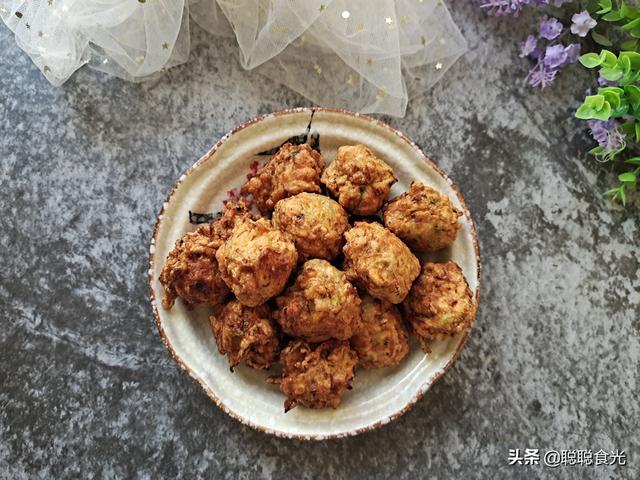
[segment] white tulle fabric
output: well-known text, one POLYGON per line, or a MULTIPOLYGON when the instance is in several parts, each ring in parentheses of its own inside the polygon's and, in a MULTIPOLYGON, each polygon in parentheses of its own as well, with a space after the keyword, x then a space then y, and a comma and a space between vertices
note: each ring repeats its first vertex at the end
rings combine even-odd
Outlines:
POLYGON ((434 85, 466 49, 466 43, 441 0, 0 0, 0 17, 15 34, 16 41, 53 85, 62 85, 78 68, 85 65, 131 81, 145 80, 166 69, 188 61, 190 46, 190 19, 215 36, 236 37, 239 48, 239 60, 244 69, 255 69, 274 80, 284 84, 318 104, 345 108, 363 112, 404 115, 409 93, 422 93, 434 85))

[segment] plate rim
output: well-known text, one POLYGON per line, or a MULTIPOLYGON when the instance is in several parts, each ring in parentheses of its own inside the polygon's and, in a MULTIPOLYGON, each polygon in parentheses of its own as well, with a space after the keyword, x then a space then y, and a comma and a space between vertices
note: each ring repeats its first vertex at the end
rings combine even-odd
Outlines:
POLYGON ((439 166, 425 154, 419 146, 405 134, 382 121, 368 115, 337 108, 321 107, 297 107, 260 115, 250 119, 229 131, 216 142, 213 147, 182 173, 167 195, 157 216, 152 235, 148 260, 147 282, 154 321, 164 345, 175 362, 196 381, 210 399, 226 414, 243 424, 257 431, 278 437, 296 440, 313 440, 317 441, 351 437, 375 430, 399 418, 413 408, 423 397, 426 393, 452 366, 456 362, 468 340, 471 328, 475 321, 479 307, 482 267, 477 230, 469 209, 459 188, 439 166), (345 432, 324 434, 301 434, 265 427, 247 419, 229 409, 200 376, 196 374, 174 349, 161 323, 156 296, 154 288, 155 246, 158 233, 166 207, 186 177, 203 163, 213 157, 217 150, 233 135, 246 128, 270 118, 294 114, 307 113, 312 114, 316 112, 327 112, 359 118, 383 128, 396 135, 409 145, 414 151, 450 185, 463 208, 465 217, 469 224, 473 242, 475 259, 477 266, 477 285, 475 293, 476 311, 453 355, 439 372, 426 380, 402 408, 369 425, 345 432))

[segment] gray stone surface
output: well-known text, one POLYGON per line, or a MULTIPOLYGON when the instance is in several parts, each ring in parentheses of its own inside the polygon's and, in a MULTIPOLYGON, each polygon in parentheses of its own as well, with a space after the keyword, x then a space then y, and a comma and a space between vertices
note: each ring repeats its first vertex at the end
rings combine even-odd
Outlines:
POLYGON ((521 82, 524 61, 518 58, 515 39, 525 36, 526 18, 503 23, 486 19, 464 0, 453 0, 453 12, 472 48, 433 91, 410 104, 406 117, 388 121, 414 138, 459 184, 478 223, 484 267, 481 308, 471 338, 458 362, 412 411, 383 429, 354 438, 322 443, 302 443, 269 437, 248 429, 222 413, 168 356, 152 321, 145 280, 148 246, 155 217, 163 199, 177 177, 231 127, 257 114, 308 104, 304 99, 252 73, 243 72, 223 47, 197 31, 191 61, 152 83, 129 84, 86 70, 79 71, 62 89, 49 86, 4 28, 0 28, 0 244, 3 252, 0 273, 0 478, 322 478, 638 478, 640 474, 640 409, 638 400, 640 353, 639 206, 622 210, 599 197, 612 179, 607 167, 585 157, 590 142, 571 112, 590 79, 574 69, 564 74, 557 86, 541 94, 532 91, 521 82), (627 467, 509 467, 507 459, 509 448, 624 450, 630 455, 627 467))

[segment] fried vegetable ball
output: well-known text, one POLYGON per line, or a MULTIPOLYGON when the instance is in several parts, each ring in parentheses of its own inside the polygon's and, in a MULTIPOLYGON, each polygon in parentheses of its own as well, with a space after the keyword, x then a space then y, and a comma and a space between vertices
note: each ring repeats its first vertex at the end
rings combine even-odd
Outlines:
POLYGON ((460 226, 458 219, 463 213, 454 207, 449 198, 432 188, 415 181, 407 192, 391 200, 384 210, 384 225, 415 251, 426 252, 433 252, 451 246, 455 240, 460 226))
POLYGON ((276 204, 272 219, 274 226, 287 233, 292 237, 301 259, 318 258, 332 260, 339 254, 343 241, 343 235, 349 226, 347 214, 340 204, 325 196, 312 193, 301 193, 280 201, 276 204))
POLYGON ((255 202, 261 213, 265 215, 272 211, 275 205, 280 200, 304 192, 310 192, 321 193, 320 178, 325 162, 320 153, 314 150, 307 144, 294 146, 288 143, 281 147, 279 151, 242 187, 242 192, 253 196, 255 202))
POLYGON ((358 360, 357 355, 350 347, 347 341, 330 340, 316 345, 311 345, 300 339, 292 341, 281 353, 280 358, 282 366, 282 375, 277 378, 269 378, 270 383, 278 383, 281 390, 287 397, 285 404, 285 413, 297 405, 301 405, 311 408, 337 407, 341 402, 342 397, 346 390, 350 389, 355 373, 355 367, 358 360))
POLYGON ((371 296, 397 304, 402 302, 409 291, 414 280, 420 274, 420 265, 418 260, 404 243, 395 235, 378 223, 356 222, 354 227, 345 233, 346 243, 343 250, 345 256, 344 269, 348 279, 355 282, 359 287, 367 291, 371 296))
POLYGON ((229 289, 219 274, 216 255, 220 242, 210 224, 199 227, 195 232, 190 232, 176 242, 174 248, 167 257, 159 278, 165 293, 162 303, 164 308, 168 310, 172 308, 177 297, 181 297, 188 308, 198 305, 214 306, 221 303, 229 293, 229 289))
POLYGON ((304 264, 294 284, 288 288, 284 294, 276 299, 278 309, 274 313, 274 317, 281 326, 284 332, 293 337, 300 337, 311 342, 318 342, 333 338, 341 340, 349 339, 358 325, 360 318, 360 300, 356 288, 347 280, 346 275, 325 260, 317 259, 311 259, 304 264))
POLYGON ((406 319, 410 322, 417 335, 429 339, 443 339, 456 334, 468 328, 476 313, 476 305, 466 280, 460 267, 452 260, 445 263, 425 263, 419 276, 403 304, 406 319))
POLYGON ((408 333, 404 325, 400 312, 396 306, 384 300, 377 299, 366 294, 362 299, 361 308, 361 321, 355 333, 351 339, 351 345, 357 354, 361 365, 367 368, 378 368, 398 365, 409 351, 408 333))
POLYGON ((219 217, 213 220, 211 224, 214 236, 220 240, 220 245, 229 238, 236 225, 247 220, 253 220, 250 212, 250 208, 244 200, 235 201, 226 203, 224 208, 219 217))
POLYGON ((255 307, 246 307, 236 300, 232 300, 216 313, 209 318, 218 349, 221 354, 227 355, 231 370, 242 361, 248 366, 259 369, 268 369, 275 362, 279 352, 279 339, 274 325, 271 319, 271 308, 265 304, 255 307))
POLYGON ((247 306, 257 306, 282 292, 292 271, 297 263, 297 252, 294 244, 287 235, 272 227, 271 222, 265 219, 260 219, 256 221, 250 220, 241 222, 237 225, 225 243, 218 249, 216 256, 221 276, 240 302, 247 306))
POLYGON ((370 149, 363 145, 343 146, 338 149, 334 162, 329 165, 322 175, 321 181, 344 208, 355 215, 371 215, 378 211, 387 199, 392 185, 397 181, 390 166, 380 159, 376 157, 370 149))

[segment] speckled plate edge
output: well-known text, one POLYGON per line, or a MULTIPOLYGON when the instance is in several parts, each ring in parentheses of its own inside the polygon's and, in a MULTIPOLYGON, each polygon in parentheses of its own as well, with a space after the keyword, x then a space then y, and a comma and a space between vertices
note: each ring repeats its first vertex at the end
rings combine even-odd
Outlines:
POLYGON ((324 112, 336 113, 359 118, 392 132, 409 145, 414 151, 421 158, 451 186, 463 208, 463 213, 470 226, 477 267, 477 286, 475 292, 475 304, 479 307, 482 268, 476 226, 472 218, 468 207, 458 187, 439 166, 426 156, 422 150, 406 135, 383 122, 370 116, 341 109, 317 107, 300 107, 267 114, 256 117, 233 129, 225 135, 205 154, 182 174, 167 196, 157 217, 152 236, 149 257, 149 269, 147 273, 147 280, 153 313, 154 321, 164 344, 172 357, 200 386, 219 408, 234 419, 258 431, 279 437, 300 440, 324 440, 354 436, 377 429, 398 418, 411 409, 425 394, 449 369, 459 357, 468 339, 471 326, 475 321, 475 315, 470 326, 466 331, 451 358, 437 374, 427 379, 413 397, 395 413, 368 426, 339 434, 316 435, 299 435, 260 426, 231 411, 216 395, 212 390, 183 360, 175 351, 161 323, 153 285, 153 277, 156 239, 165 209, 179 186, 193 170, 212 157, 222 144, 226 142, 232 135, 267 118, 303 113, 324 112))

